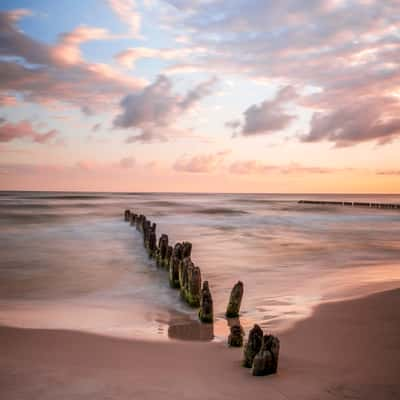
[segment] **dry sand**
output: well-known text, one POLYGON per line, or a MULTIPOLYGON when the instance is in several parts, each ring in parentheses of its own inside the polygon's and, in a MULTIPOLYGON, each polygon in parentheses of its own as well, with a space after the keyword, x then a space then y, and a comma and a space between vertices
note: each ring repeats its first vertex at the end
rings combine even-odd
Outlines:
POLYGON ((400 399, 400 289, 345 302, 326 304, 318 307, 312 317, 299 323, 292 329, 280 335, 281 343, 281 354, 279 374, 267 377, 252 377, 249 370, 240 367, 242 349, 230 349, 220 343, 172 342, 168 343, 132 341, 76 332, 63 331, 18 329, 5 327, 0 327, 0 400, 105 399, 272 399, 400 399))

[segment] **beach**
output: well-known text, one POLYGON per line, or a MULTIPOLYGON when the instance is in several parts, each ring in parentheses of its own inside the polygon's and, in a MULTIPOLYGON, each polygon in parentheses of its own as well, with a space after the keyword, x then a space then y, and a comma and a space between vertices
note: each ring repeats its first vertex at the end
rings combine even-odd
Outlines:
POLYGON ((0 11, 0 400, 400 400, 400 0, 381 1, 136 0, 1 0, 0 11))
POLYGON ((278 374, 267 377, 253 377, 249 370, 239 366, 243 349, 232 349, 221 343, 207 343, 174 341, 160 342, 122 339, 72 331, 24 329, 0 327, 0 383, 2 398, 7 399, 166 399, 216 399, 268 398, 272 400, 295 399, 398 399, 400 395, 400 383, 398 377, 400 366, 400 288, 352 300, 325 304, 317 307, 313 315, 280 335, 281 345, 281 354, 278 374))
MULTIPOLYGON (((2 192, 0 196, 0 254, 0 399, 11 399, 194 399, 239 399, 249 397, 280 399, 396 399, 399 395, 398 372, 400 368, 400 282, 399 255, 400 213, 396 210, 298 204, 299 195, 118 193, 2 192), (192 261, 201 268, 202 279, 209 281, 214 304, 214 324, 200 324, 196 311, 183 302, 178 291, 169 287, 167 270, 157 266, 144 249, 142 234, 123 220, 123 210, 128 208, 142 213, 157 224, 157 237, 166 232, 172 245, 180 240, 193 243, 192 261), (250 370, 241 367, 242 349, 227 348, 229 328, 225 315, 230 289, 239 280, 244 282, 244 295, 240 313, 240 322, 247 336, 254 323, 280 338, 281 344, 278 374, 266 377, 253 377, 250 370)), ((352 197, 361 201, 399 201, 398 195, 376 197, 364 196, 352 197)), ((350 196, 336 196, 345 201, 350 196)), ((327 196, 313 196, 325 200, 327 196)))

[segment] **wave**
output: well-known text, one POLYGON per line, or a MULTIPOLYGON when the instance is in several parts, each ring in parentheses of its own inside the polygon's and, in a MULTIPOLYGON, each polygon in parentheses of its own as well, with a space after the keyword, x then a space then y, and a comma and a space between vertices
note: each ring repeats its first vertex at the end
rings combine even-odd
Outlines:
POLYGON ((34 213, 36 214, 30 213, 16 213, 10 212, 6 214, 0 213, 0 221, 6 221, 12 223, 22 223, 26 224, 37 223, 49 223, 58 221, 66 219, 64 215, 55 213, 34 213))
POLYGON ((110 196, 98 195, 42 195, 40 196, 34 195, 30 196, 21 196, 18 198, 32 200, 36 199, 43 200, 78 200, 97 199, 108 199, 109 197, 110 196))
POLYGON ((147 201, 143 203, 147 206, 164 207, 190 207, 190 205, 184 203, 169 201, 158 200, 160 201, 147 201))
POLYGON ((248 212, 243 210, 219 207, 214 207, 216 208, 207 208, 195 210, 195 213, 201 214, 216 215, 241 215, 248 214, 248 212))
POLYGON ((272 199, 255 199, 239 198, 235 198, 237 199, 232 199, 229 201, 234 202, 242 203, 255 204, 267 204, 288 203, 293 203, 298 201, 296 200, 292 200, 272 199))
POLYGON ((55 210, 66 209, 95 208, 104 207, 104 204, 86 203, 82 203, 60 204, 38 203, 0 203, 0 211, 7 210, 11 212, 14 210, 18 211, 23 210, 27 212, 37 210, 55 210))

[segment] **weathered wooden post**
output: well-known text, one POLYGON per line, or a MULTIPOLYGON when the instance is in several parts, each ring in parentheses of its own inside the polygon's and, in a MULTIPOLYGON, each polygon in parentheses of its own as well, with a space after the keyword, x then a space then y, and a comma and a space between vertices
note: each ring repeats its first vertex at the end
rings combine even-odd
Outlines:
POLYGON ((149 237, 151 230, 151 221, 146 219, 144 220, 143 229, 143 243, 145 248, 147 249, 148 247, 149 237))
POLYGON ((263 336, 263 332, 259 325, 255 324, 253 328, 250 330, 248 340, 244 348, 244 357, 242 365, 247 368, 252 368, 253 361, 255 356, 260 350, 263 336))
POLYGON ((131 213, 129 209, 127 209, 126 211, 125 209, 124 216, 125 221, 129 221, 130 216, 130 212, 131 213))
POLYGON ((184 242, 182 243, 183 249, 182 254, 182 258, 190 257, 191 255, 192 248, 192 244, 189 242, 184 242))
POLYGON ((130 213, 130 225, 133 226, 134 226, 136 222, 136 218, 138 216, 134 213, 130 213))
POLYGON ((185 300, 187 300, 188 280, 189 269, 193 268, 193 264, 189 256, 181 260, 178 267, 179 280, 179 284, 181 297, 185 300))
POLYGON ((171 257, 169 267, 169 282, 171 287, 174 288, 178 288, 180 287, 179 280, 179 265, 181 261, 182 255, 182 245, 181 243, 177 243, 174 247, 171 257))
POLYGON ((234 318, 239 316, 239 313, 242 299, 243 295, 243 283, 239 280, 234 286, 231 292, 229 301, 226 312, 226 316, 229 318, 234 318))
POLYGON ((169 245, 167 248, 166 258, 165 259, 164 263, 164 267, 169 270, 170 261, 172 256, 173 251, 173 247, 169 245))
POLYGON ((137 230, 142 233, 144 233, 144 229, 143 229, 145 224, 146 218, 145 216, 141 214, 138 219, 137 224, 137 230))
POLYGON ((137 231, 141 231, 143 216, 142 214, 141 214, 137 216, 136 221, 136 229, 137 231))
POLYGON ((193 267, 188 269, 188 289, 186 295, 186 299, 188 303, 191 307, 199 307, 201 298, 201 271, 199 267, 193 265, 193 267))
POLYGON ((240 324, 241 323, 236 323, 230 327, 230 334, 228 337, 228 345, 232 347, 242 347, 243 343, 243 339, 244 333, 243 329, 240 324))
POLYGON ((147 234, 148 224, 149 220, 148 222, 145 216, 142 223, 143 245, 144 244, 145 247, 146 243, 146 238, 147 234))
MULTIPOLYGON (((178 266, 179 286, 182 290, 184 289, 186 280, 187 280, 187 269, 191 261, 190 257, 186 257, 182 259, 178 266)), ((182 257, 183 255, 183 247, 182 249, 182 257)))
POLYGON ((212 323, 213 321, 213 303, 211 293, 209 289, 208 281, 204 281, 203 286, 201 292, 200 308, 199 313, 199 318, 201 322, 206 323, 212 323))
POLYGON ((159 239, 158 248, 158 252, 156 262, 157 260, 157 265, 161 267, 165 267, 166 266, 168 247, 168 235, 164 234, 163 233, 159 239))
POLYGON ((151 230, 149 234, 148 245, 148 252, 150 257, 153 258, 156 256, 157 249, 156 238, 156 234, 155 230, 151 230))
POLYGON ((258 353, 254 358, 252 368, 252 374, 255 376, 260 376, 267 375, 277 373, 279 355, 280 343, 279 339, 272 335, 264 335, 262 341, 261 349, 258 353))
POLYGON ((201 272, 199 267, 195 266, 190 257, 186 257, 180 262, 179 267, 179 279, 181 295, 184 300, 192 307, 200 307, 201 287, 201 272))

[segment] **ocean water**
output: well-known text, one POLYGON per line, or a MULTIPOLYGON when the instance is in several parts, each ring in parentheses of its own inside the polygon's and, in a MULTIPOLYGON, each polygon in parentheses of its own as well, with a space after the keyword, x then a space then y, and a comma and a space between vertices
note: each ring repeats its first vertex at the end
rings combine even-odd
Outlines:
POLYGON ((118 193, 6 192, 0 192, 0 324, 30 328, 82 330, 107 335, 163 340, 173 339, 224 340, 229 328, 224 316, 231 288, 238 279, 244 281, 245 291, 242 305, 241 322, 246 330, 255 323, 272 332, 279 332, 311 314, 314 307, 323 302, 351 297, 400 286, 400 210, 390 210, 297 204, 300 199, 371 201, 400 203, 400 196, 351 195, 207 194, 118 193), (198 324, 196 312, 181 302, 178 291, 169 288, 166 272, 157 268, 153 260, 149 260, 143 247, 141 234, 123 220, 123 211, 128 208, 157 223, 157 238, 162 233, 168 234, 171 244, 183 240, 193 242, 192 259, 201 269, 203 279, 209 281, 213 298, 216 322, 211 327, 198 324))

